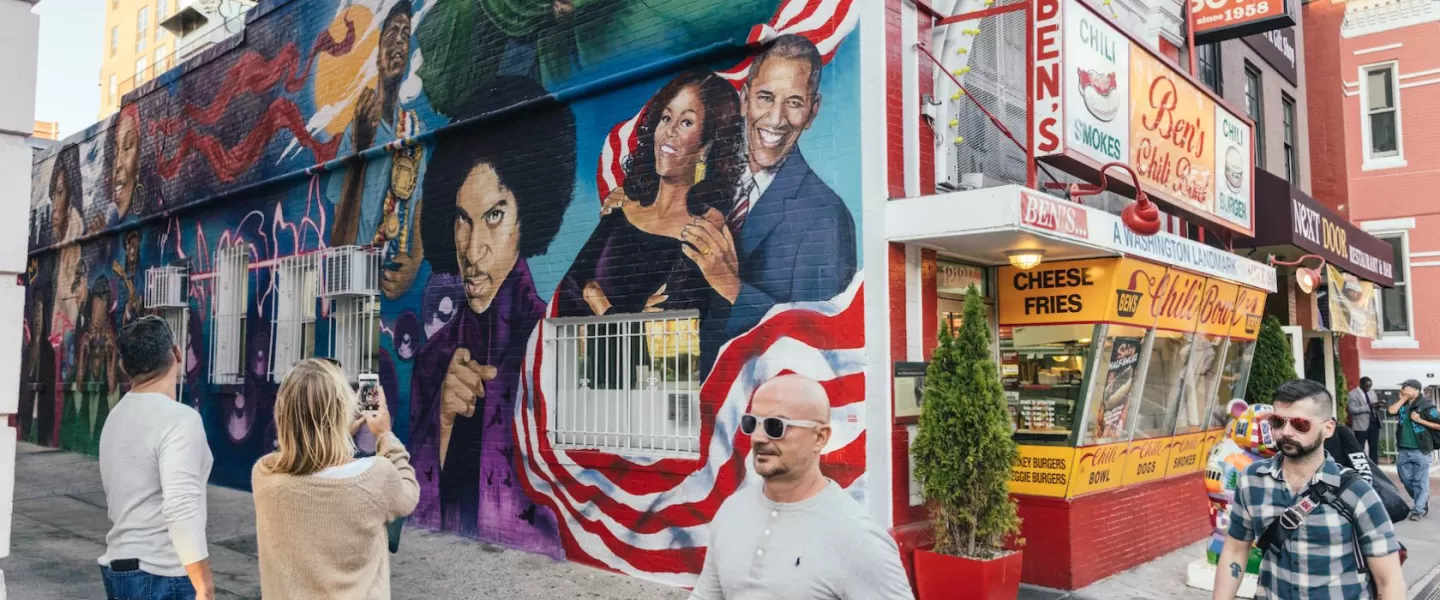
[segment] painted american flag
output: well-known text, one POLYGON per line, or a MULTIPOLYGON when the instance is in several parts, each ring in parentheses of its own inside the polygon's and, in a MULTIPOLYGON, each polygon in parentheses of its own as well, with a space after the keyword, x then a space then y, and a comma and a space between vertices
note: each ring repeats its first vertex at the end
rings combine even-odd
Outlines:
MULTIPOLYGON (((700 389, 700 450, 698 458, 668 458, 634 457, 592 450, 573 451, 551 445, 545 430, 556 383, 541 373, 547 347, 542 324, 530 337, 515 422, 515 433, 523 468, 521 481, 531 498, 555 512, 566 558, 677 586, 691 586, 703 565, 709 522, 724 500, 749 478, 755 478, 749 459, 750 439, 739 432, 740 417, 748 410, 751 394, 763 382, 782 373, 797 373, 819 381, 826 390, 832 405, 832 438, 822 454, 822 471, 863 502, 865 458, 864 345, 862 273, 857 273, 847 290, 831 301, 776 305, 756 327, 726 343, 713 370, 700 389)), ((553 302, 549 316, 557 314, 553 302)))

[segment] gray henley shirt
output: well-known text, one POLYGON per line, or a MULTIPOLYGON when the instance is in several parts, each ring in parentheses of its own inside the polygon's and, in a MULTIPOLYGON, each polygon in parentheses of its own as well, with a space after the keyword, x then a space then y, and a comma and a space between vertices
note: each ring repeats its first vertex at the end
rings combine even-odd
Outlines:
POLYGON ((764 496, 761 484, 751 484, 738 491, 721 506, 712 523, 710 544, 702 572, 690 598, 694 600, 748 600, 771 599, 802 600, 842 599, 865 600, 914 600, 895 540, 832 480, 818 495, 797 503, 775 503, 764 496))

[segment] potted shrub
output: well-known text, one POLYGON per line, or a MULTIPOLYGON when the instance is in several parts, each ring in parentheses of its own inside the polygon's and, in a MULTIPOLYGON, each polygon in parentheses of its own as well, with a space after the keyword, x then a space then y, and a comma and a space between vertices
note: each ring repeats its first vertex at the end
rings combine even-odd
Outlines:
POLYGON ((916 587, 920 600, 1014 600, 1018 595, 1021 566, 1021 551, 1005 549, 1005 541, 1020 530, 1016 506, 1007 491, 1008 479, 1018 456, 998 370, 991 352, 988 323, 980 296, 972 285, 966 296, 963 325, 953 337, 947 327, 941 327, 939 344, 927 368, 922 413, 912 451, 912 460, 932 517, 935 543, 932 549, 915 551, 916 587))

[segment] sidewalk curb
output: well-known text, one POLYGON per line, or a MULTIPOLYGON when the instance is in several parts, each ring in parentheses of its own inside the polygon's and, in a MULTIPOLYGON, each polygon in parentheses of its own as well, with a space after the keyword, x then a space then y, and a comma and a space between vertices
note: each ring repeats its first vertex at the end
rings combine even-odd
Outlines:
POLYGON ((1406 597, 1411 600, 1419 600, 1422 592, 1440 576, 1440 564, 1438 564, 1416 581, 1414 585, 1410 586, 1406 593, 1406 597))

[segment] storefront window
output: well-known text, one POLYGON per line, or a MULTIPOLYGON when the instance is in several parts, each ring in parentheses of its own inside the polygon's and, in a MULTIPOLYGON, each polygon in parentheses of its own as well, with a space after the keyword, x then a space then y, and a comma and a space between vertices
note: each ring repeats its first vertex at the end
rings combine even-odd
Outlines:
POLYGON ((1178 404, 1174 420, 1174 434, 1181 435, 1203 430, 1209 419, 1206 413, 1212 403, 1222 371, 1226 337, 1202 334, 1197 337, 1192 348, 1189 371, 1186 376, 1181 400, 1178 404))
POLYGON ((1255 340, 1231 339, 1225 349, 1223 368, 1214 404, 1209 412, 1209 419, 1206 429, 1216 429, 1224 427, 1228 422, 1229 416, 1226 410, 1230 401, 1237 398, 1243 399, 1256 343, 1255 340))
POLYGON ((1106 330, 1104 342, 1097 356, 1096 374, 1090 387, 1091 391, 1089 404, 1085 410, 1089 413, 1083 445, 1102 444, 1125 440, 1129 433, 1129 413, 1132 405, 1131 399, 1139 381, 1140 361, 1147 331, 1137 327, 1112 325, 1106 330))
POLYGON ((1190 352, 1194 334, 1162 330, 1156 330, 1141 395, 1137 405, 1134 438, 1139 439, 1168 435, 1173 431, 1174 409, 1184 391, 1190 352))
POLYGON ((1092 338, 1103 330, 1103 326, 1086 325, 1008 327, 1001 335, 1001 374, 1017 441, 1028 443, 1068 444, 1079 415, 1077 410, 1083 399, 1090 356, 1094 348, 1092 338))

